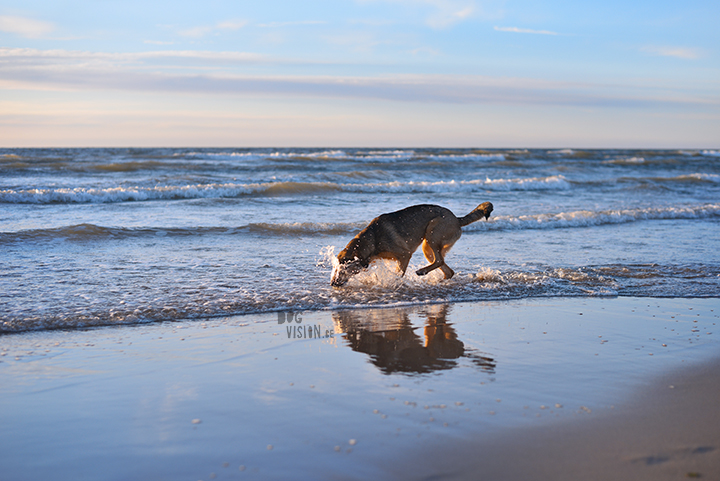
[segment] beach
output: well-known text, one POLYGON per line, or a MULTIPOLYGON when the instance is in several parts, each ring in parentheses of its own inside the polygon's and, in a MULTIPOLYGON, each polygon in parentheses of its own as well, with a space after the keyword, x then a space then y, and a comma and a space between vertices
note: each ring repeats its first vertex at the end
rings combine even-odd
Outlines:
POLYGON ((495 441, 453 447, 450 453, 446 447, 436 452, 448 474, 447 479, 489 479, 506 480, 529 479, 564 480, 642 480, 717 479, 720 468, 720 435, 717 428, 720 424, 720 412, 717 401, 720 397, 720 362, 716 359, 708 363, 677 370, 653 379, 651 385, 637 390, 628 404, 609 410, 602 410, 592 419, 555 426, 519 430, 508 434, 495 441))
POLYGON ((0 466, 3 480, 78 479, 683 479, 689 476, 715 480, 720 472, 718 344, 717 329, 720 299, 602 298, 552 298, 272 313, 115 327, 18 333, 0 337, 0 423, 3 427, 0 466))

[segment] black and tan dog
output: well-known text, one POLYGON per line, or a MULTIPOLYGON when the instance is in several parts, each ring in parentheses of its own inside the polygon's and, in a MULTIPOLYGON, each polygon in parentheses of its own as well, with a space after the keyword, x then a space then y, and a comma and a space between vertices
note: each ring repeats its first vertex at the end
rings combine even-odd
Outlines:
POLYGON ((435 205, 416 205, 391 213, 383 214, 372 220, 370 224, 356 236, 338 256, 339 266, 333 273, 331 282, 332 286, 342 286, 354 275, 368 267, 371 261, 378 258, 396 259, 403 276, 415 250, 422 244, 423 253, 431 264, 416 271, 416 275, 425 275, 437 268, 441 268, 447 280, 454 275, 454 271, 445 264, 444 256, 461 236, 462 232, 461 228, 484 217, 488 218, 494 207, 490 202, 485 202, 464 217, 458 218, 448 209, 435 205))

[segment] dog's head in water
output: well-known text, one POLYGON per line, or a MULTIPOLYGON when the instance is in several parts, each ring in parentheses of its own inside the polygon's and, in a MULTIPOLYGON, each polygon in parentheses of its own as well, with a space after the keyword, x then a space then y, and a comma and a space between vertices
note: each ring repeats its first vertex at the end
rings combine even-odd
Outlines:
POLYGON ((332 287, 339 287, 345 285, 350 278, 369 266, 370 260, 369 252, 371 252, 373 237, 372 233, 365 229, 353 239, 349 243, 337 256, 338 264, 332 274, 331 283, 332 287))
POLYGON ((358 273, 363 269, 367 267, 367 264, 356 258, 349 260, 340 260, 340 264, 335 269, 332 274, 331 283, 332 287, 339 287, 345 285, 352 276, 358 273))

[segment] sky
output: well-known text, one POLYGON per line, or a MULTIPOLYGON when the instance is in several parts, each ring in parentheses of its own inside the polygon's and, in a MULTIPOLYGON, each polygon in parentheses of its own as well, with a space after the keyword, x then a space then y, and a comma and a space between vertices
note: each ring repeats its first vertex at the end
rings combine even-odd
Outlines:
POLYGON ((534 0, 400 0, 264 1, 4 0, 0 6, 0 147, 266 147, 685 148, 714 149, 720 146, 720 1, 534 0))

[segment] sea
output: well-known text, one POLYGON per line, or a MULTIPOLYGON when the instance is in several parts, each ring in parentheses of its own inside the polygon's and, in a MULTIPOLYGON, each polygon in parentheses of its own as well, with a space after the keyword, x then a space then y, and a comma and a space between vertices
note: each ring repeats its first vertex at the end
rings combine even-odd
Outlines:
POLYGON ((79 148, 75 149, 0 149, 0 333, 205 319, 234 315, 550 297, 717 297, 720 293, 720 150, 645 150, 274 148, 79 148), (330 280, 338 252, 376 216, 417 204, 440 204, 461 217, 486 200, 495 205, 491 218, 468 225, 445 260, 457 275, 446 281, 439 270, 421 278, 413 272, 428 263, 417 251, 404 278, 393 261, 379 260, 340 289, 331 287, 330 280))

